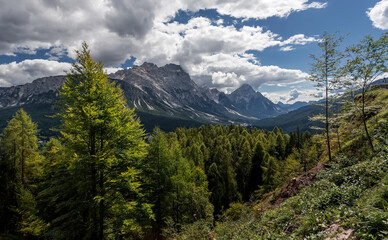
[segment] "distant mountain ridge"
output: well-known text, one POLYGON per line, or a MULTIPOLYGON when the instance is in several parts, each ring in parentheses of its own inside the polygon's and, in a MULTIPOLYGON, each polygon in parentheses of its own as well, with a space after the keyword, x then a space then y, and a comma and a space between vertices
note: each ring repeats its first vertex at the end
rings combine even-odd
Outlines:
POLYGON ((306 102, 298 101, 292 104, 290 104, 282 103, 281 101, 277 103, 278 105, 284 109, 286 109, 289 113, 289 111, 293 111, 305 106, 310 105, 310 103, 306 102))
MULTIPOLYGON (((287 112, 287 109, 275 104, 247 84, 244 84, 230 94, 226 94, 217 90, 198 86, 179 65, 169 64, 159 67, 151 63, 143 63, 142 65, 118 71, 109 75, 110 79, 120 85, 130 107, 135 107, 137 112, 141 119, 145 118, 152 119, 149 124, 157 125, 158 120, 164 118, 163 122, 169 123, 168 119, 172 119, 200 124, 244 124, 251 125, 260 119, 277 116, 287 112)), ((0 88, 0 112, 27 105, 32 109, 39 105, 52 107, 58 96, 58 90, 65 81, 66 76, 54 76, 36 79, 32 83, 4 88, 0 88)))
MULTIPOLYGON (((139 95, 135 96, 126 96, 129 103, 140 110, 153 112, 164 111, 165 113, 184 114, 194 118, 199 116, 202 118, 209 118, 213 121, 218 121, 245 122, 278 115, 286 111, 266 98, 260 93, 254 91, 252 87, 246 84, 242 85, 231 94, 222 93, 215 89, 211 89, 204 87, 199 87, 179 65, 172 64, 168 64, 162 67, 158 67, 154 64, 150 63, 145 63, 140 66, 136 66, 132 68, 119 71, 109 76, 113 79, 118 79, 130 84, 139 90, 139 95)), ((123 86, 124 92, 126 92, 123 86)))

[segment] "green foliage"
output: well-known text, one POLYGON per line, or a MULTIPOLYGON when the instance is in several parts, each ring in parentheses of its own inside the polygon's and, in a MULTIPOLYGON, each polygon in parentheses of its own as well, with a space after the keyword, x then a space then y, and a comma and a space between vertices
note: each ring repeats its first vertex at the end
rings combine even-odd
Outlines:
POLYGON ((230 203, 241 200, 246 201, 253 197, 260 196, 277 187, 286 179, 285 175, 291 175, 300 170, 300 166, 312 167, 318 160, 319 154, 316 143, 312 143, 311 135, 307 134, 297 133, 283 134, 281 129, 275 127, 273 131, 267 131, 255 129, 248 129, 238 126, 216 126, 206 125, 199 128, 183 129, 179 127, 173 134, 177 139, 182 150, 182 154, 190 161, 204 169, 209 183, 209 190, 211 193, 210 200, 214 207, 216 215, 227 209, 230 203), (306 151, 305 158, 297 157, 293 163, 289 162, 287 170, 285 164, 287 157, 292 153, 295 146, 306 151), (304 165, 303 161, 306 162, 310 152, 314 152, 315 156, 304 165), (252 194, 259 189, 261 190, 259 195, 252 194), (266 155, 269 159, 264 159, 266 155))
POLYGON ((266 229, 276 235, 287 234, 287 238, 294 238, 298 239, 305 238, 323 238, 322 231, 326 229, 334 222, 343 226, 345 229, 350 228, 354 229, 357 235, 363 239, 379 239, 387 236, 387 199, 388 193, 387 189, 388 157, 388 151, 382 150, 380 155, 374 158, 360 162, 350 160, 345 156, 336 157, 330 168, 320 172, 315 183, 305 189, 298 195, 289 199, 277 208, 273 210, 266 211, 261 217, 253 220, 257 227, 251 231, 256 232, 266 229))
POLYGON ((340 67, 341 61, 341 54, 337 49, 344 37, 339 37, 335 34, 331 34, 324 32, 318 44, 322 51, 322 55, 318 57, 311 55, 313 60, 312 67, 310 71, 311 73, 308 79, 312 81, 316 82, 316 89, 324 91, 325 109, 325 117, 324 117, 326 137, 328 156, 330 162, 332 159, 331 150, 330 137, 329 133, 330 129, 329 119, 330 115, 331 105, 330 101, 336 98, 329 98, 329 94, 341 87, 338 85, 338 81, 341 76, 341 71, 340 67))
POLYGON ((30 117, 21 108, 9 122, 3 133, 0 144, 4 154, 1 159, 1 163, 5 168, 1 170, 2 179, 4 188, 2 188, 2 205, 1 219, 8 219, 9 222, 4 225, 7 227, 4 232, 13 233, 17 233, 23 236, 39 236, 45 228, 45 224, 38 215, 38 210, 36 204, 36 186, 38 178, 41 173, 40 169, 41 157, 37 151, 37 128, 36 124, 32 122, 30 117))
MULTIPOLYGON (((148 146, 144 140, 145 134, 133 110, 127 106, 121 90, 105 76, 101 63, 93 61, 85 43, 60 92, 58 119, 61 121, 60 138, 50 140, 38 150, 36 125, 23 110, 19 111, 4 130, 0 143, 0 233, 2 238, 88 239, 267 239, 325 239, 324 230, 334 223, 345 229, 352 228, 360 239, 382 239, 388 237, 388 152, 387 93, 376 89, 355 99, 373 107, 364 109, 366 115, 358 114, 350 108, 345 108, 331 123, 335 132, 337 139, 329 143, 326 151, 321 147, 329 135, 323 136, 300 132, 299 127, 288 135, 276 126, 272 131, 244 128, 240 126, 215 126, 207 125, 192 129, 179 128, 167 134, 157 128, 148 138, 148 146), (372 155, 364 146, 366 138, 358 129, 363 122, 370 131, 375 149, 372 155), (328 155, 329 148, 337 149, 330 164, 314 166, 328 155), (304 173, 302 177, 287 180, 304 173)), ((326 40, 319 43, 325 49, 323 57, 316 58, 315 76, 321 87, 337 77, 338 54, 335 49, 340 40, 332 35, 326 35, 326 40)), ((350 52, 357 54, 377 48, 376 55, 385 40, 371 41, 367 38, 350 52)), ((381 62, 374 71, 385 71, 381 62)), ((351 65, 357 69, 362 65, 351 65)))
MULTIPOLYGON (((60 112, 57 116, 62 120, 60 139, 66 152, 66 158, 58 160, 59 169, 53 169, 54 173, 62 169, 66 172, 60 183, 59 188, 71 181, 72 185, 61 194, 61 197, 54 207, 54 211, 62 212, 53 220, 56 224, 50 225, 53 233, 60 231, 64 234, 57 237, 67 239, 73 236, 74 232, 67 231, 60 226, 72 225, 74 221, 71 216, 79 216, 84 223, 79 225, 79 230, 74 233, 82 234, 78 237, 85 237, 95 239, 123 237, 133 234, 141 234, 140 218, 149 212, 148 204, 142 203, 140 189, 139 172, 136 168, 139 160, 145 155, 146 145, 143 139, 144 133, 137 118, 134 114, 134 110, 127 107, 122 91, 115 84, 110 82, 104 73, 102 64, 92 59, 86 43, 84 42, 82 51, 77 51, 77 62, 73 64, 65 82, 59 93, 60 98, 58 105, 60 112), (72 192, 76 192, 76 196, 72 196, 72 192), (63 204, 68 206, 63 208, 63 204)), ((55 186, 49 186, 48 191, 55 192, 55 186)))
POLYGON ((203 171, 201 166, 197 165, 198 162, 190 161, 184 158, 175 134, 167 135, 157 128, 151 138, 147 157, 142 161, 142 168, 145 180, 144 187, 148 201, 153 204, 153 212, 155 213, 154 232, 154 236, 159 237, 163 234, 162 229, 167 236, 178 234, 183 229, 190 230, 194 226, 199 226, 194 222, 201 221, 207 221, 209 226, 212 221, 213 206, 209 203, 209 196, 207 178, 203 171))
POLYGON ((366 94, 370 89, 372 82, 388 71, 387 60, 388 62, 388 32, 384 32, 378 40, 374 40, 372 36, 367 36, 358 44, 347 49, 347 55, 348 59, 346 64, 342 70, 351 77, 344 83, 347 85, 353 90, 357 91, 361 91, 361 100, 357 102, 356 98, 351 99, 355 110, 362 116, 363 125, 371 150, 375 151, 372 139, 369 132, 368 127, 366 122, 368 118, 367 109, 368 99, 366 94))

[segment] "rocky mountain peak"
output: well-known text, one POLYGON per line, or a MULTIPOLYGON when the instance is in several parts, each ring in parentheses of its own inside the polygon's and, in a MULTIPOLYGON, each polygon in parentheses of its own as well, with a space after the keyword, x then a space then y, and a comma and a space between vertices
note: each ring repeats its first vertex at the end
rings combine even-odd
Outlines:
MULTIPOLYGON (((120 70, 109 75, 112 80, 117 82, 123 90, 125 96, 129 105, 141 111, 169 116, 181 117, 185 119, 199 119, 202 121, 208 121, 216 123, 225 122, 242 122, 251 121, 270 116, 275 116, 281 113, 281 109, 252 88, 249 84, 244 84, 237 89, 231 94, 226 94, 215 89, 210 89, 206 87, 199 87, 184 70, 181 66, 174 64, 167 64, 160 68, 156 64, 145 62, 140 66, 135 66, 131 68, 120 70)), ((65 76, 55 76, 35 80, 33 83, 7 88, 0 88, 0 109, 5 107, 20 106, 26 104, 52 104, 57 97, 57 91, 61 86, 65 80, 65 76)))
POLYGON ((242 96, 247 97, 255 95, 257 93, 250 85, 245 83, 245 84, 242 85, 230 94, 233 95, 238 96, 242 96))
POLYGON ((156 64, 147 62, 145 62, 139 67, 141 67, 145 69, 157 69, 158 67, 156 64))
POLYGON ((183 72, 184 72, 184 71, 180 65, 172 64, 167 64, 162 68, 165 69, 167 71, 183 72))

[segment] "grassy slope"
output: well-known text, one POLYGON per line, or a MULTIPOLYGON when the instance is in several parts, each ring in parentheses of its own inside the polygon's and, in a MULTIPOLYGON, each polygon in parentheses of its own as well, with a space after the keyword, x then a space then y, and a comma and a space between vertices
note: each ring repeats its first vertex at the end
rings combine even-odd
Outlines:
POLYGON ((340 225, 339 233, 350 228, 359 239, 383 239, 388 237, 388 91, 374 90, 368 96, 369 113, 368 126, 373 136, 377 152, 373 155, 369 150, 360 121, 360 115, 355 112, 348 112, 342 120, 340 134, 343 147, 342 153, 338 150, 335 154, 335 161, 326 165, 330 166, 320 171, 315 178, 315 182, 302 190, 296 195, 286 200, 278 206, 272 205, 277 202, 277 198, 281 189, 276 190, 265 200, 255 204, 254 208, 237 204, 231 212, 238 212, 238 218, 227 216, 223 221, 218 223, 213 232, 217 239, 325 239, 324 231, 334 224, 340 225))

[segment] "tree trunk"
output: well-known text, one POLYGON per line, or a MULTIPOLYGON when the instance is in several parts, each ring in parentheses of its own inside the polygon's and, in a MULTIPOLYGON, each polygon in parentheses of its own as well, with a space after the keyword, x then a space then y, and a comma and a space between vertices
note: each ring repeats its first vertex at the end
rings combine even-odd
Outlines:
POLYGON ((337 139, 338 143, 339 151, 342 152, 341 144, 340 140, 339 131, 339 126, 336 130, 337 135, 337 139))
POLYGON ((92 224, 91 235, 91 239, 97 239, 97 230, 98 226, 97 215, 97 209, 95 204, 94 203, 94 198, 95 198, 97 194, 96 187, 96 178, 97 172, 95 160, 96 149, 95 138, 95 134, 93 130, 91 130, 90 133, 90 156, 92 160, 91 167, 91 204, 92 202, 91 211, 91 220, 92 224))
MULTIPOLYGON (((99 239, 102 240, 104 235, 104 200, 101 200, 99 206, 99 239)), ((103 197, 104 193, 104 182, 103 178, 104 178, 103 172, 104 171, 100 170, 100 175, 99 184, 101 193, 101 197, 103 197)))
POLYGON ((365 105, 365 91, 363 88, 362 97, 362 118, 365 131, 369 144, 373 153, 374 151, 375 153, 373 143, 368 131, 368 129, 366 123, 365 105))
MULTIPOLYGON (((159 240, 163 239, 162 233, 161 228, 162 230, 162 221, 161 202, 161 195, 162 193, 160 187, 161 187, 160 174, 161 174, 160 169, 160 158, 159 153, 160 155, 160 149, 159 149, 158 150, 158 158, 157 165, 158 169, 157 174, 157 193, 156 212, 157 231, 157 239, 159 240)), ((159 145, 158 147, 159 148, 159 145)))
MULTIPOLYGON (((102 199, 99 204, 99 239, 102 240, 104 237, 104 200, 102 199)), ((100 193, 101 197, 104 197, 105 193, 104 184, 104 176, 103 169, 100 169, 99 183, 100 193)), ((103 138, 101 138, 100 143, 100 151, 103 151, 103 138)))
MULTIPOLYGON (((326 116, 325 115, 326 125, 326 134, 327 146, 328 150, 329 162, 332 162, 331 151, 330 144, 329 127, 329 120, 328 122, 329 115, 328 92, 328 78, 327 74, 326 74, 326 80, 325 78, 326 84, 326 86, 325 107, 326 112, 325 110, 326 116)), ((326 72, 327 73, 327 72, 328 70, 326 65, 326 72)), ((327 60, 326 61, 327 63, 327 60)))

